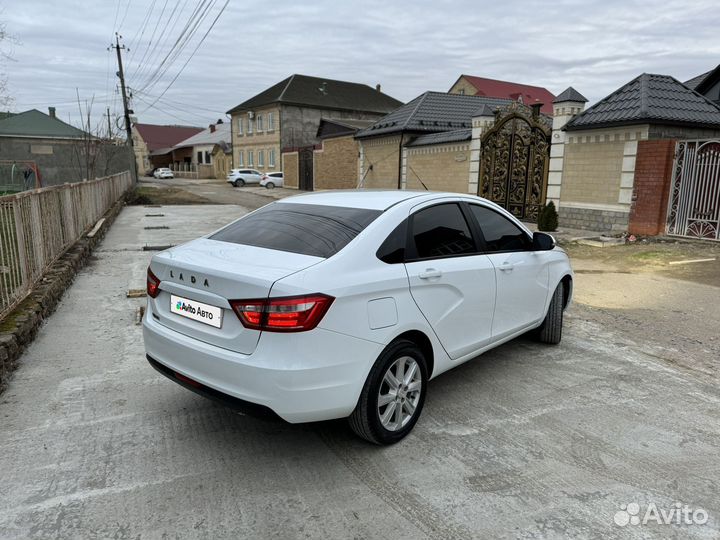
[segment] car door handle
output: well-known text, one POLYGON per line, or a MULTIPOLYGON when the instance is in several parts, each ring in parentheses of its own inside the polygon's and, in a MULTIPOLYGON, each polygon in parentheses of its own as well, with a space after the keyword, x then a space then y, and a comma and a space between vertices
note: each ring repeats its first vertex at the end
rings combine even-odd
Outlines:
POLYGON ((508 272, 513 270, 515 265, 511 263, 506 261, 499 266, 499 269, 504 272, 508 272))
POLYGON ((421 279, 429 279, 438 278, 442 276, 442 272, 439 270, 431 268, 430 268, 423 272, 419 273, 418 277, 421 279))

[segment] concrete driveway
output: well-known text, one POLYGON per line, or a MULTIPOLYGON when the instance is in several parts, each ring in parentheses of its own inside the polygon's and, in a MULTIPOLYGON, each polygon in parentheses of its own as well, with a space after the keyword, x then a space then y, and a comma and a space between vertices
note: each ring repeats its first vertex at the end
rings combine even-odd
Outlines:
POLYGON ((84 269, 25 355, 0 404, 0 538, 453 538, 716 538, 720 532, 720 393, 716 381, 660 362, 611 326, 602 327, 585 319, 582 305, 570 310, 562 344, 553 348, 520 338, 432 381, 423 415, 410 437, 388 448, 373 447, 354 437, 341 421, 309 425, 291 425, 244 416, 203 399, 160 376, 145 361, 140 326, 135 325, 136 310, 145 300, 125 298, 128 289, 143 287, 149 256, 142 246, 176 243, 215 228, 244 213, 242 206, 145 207, 125 208, 88 267, 84 269), (707 523, 694 525, 616 524, 632 517, 620 506, 637 502, 641 519, 650 503, 667 514, 677 503, 707 512, 707 523))

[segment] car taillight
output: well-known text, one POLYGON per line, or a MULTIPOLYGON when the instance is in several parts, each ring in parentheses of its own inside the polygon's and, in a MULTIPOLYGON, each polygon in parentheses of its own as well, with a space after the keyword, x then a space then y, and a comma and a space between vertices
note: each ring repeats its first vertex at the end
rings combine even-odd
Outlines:
POLYGON ((334 298, 323 294, 313 294, 300 296, 254 300, 232 300, 230 304, 244 326, 252 329, 277 332, 297 332, 311 330, 317 326, 333 302, 334 298))
POLYGON ((148 267, 147 274, 147 295, 152 298, 156 298, 160 291, 159 287, 160 281, 148 267))

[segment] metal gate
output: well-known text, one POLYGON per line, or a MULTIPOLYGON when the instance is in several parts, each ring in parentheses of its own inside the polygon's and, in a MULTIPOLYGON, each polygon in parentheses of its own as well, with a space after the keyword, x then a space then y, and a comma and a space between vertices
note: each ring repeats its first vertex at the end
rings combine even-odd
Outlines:
POLYGON ((302 190, 313 191, 313 147, 308 147, 299 150, 299 189, 302 190))
POLYGON ((484 134, 481 140, 481 157, 478 190, 478 194, 504 207, 519 219, 536 222, 540 209, 544 206, 546 194, 551 130, 539 116, 539 107, 533 107, 531 113, 529 108, 514 102, 506 110, 498 112, 493 127, 484 134))
POLYGON ((719 240, 720 236, 720 140, 687 140, 677 142, 668 212, 668 234, 673 235, 719 240))

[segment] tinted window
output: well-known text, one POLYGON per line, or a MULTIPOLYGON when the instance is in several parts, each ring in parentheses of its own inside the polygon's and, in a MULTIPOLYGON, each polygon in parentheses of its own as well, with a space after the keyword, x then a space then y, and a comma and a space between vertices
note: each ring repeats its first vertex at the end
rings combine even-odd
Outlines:
POLYGON ((382 212, 364 209, 305 204, 281 203, 273 203, 227 226, 210 237, 215 240, 327 258, 338 252, 354 238, 382 212))
POLYGON ((282 177, 283 173, 273 173, 268 176, 275 178, 279 178, 282 177))
POLYGON ((458 205, 454 204, 442 204, 419 211, 413 217, 412 233, 418 258, 434 258, 465 254, 475 252, 475 246, 467 223, 458 205))
POLYGON ((526 233, 505 217, 490 209, 475 205, 470 205, 471 210, 479 225, 485 240, 486 246, 486 251, 490 252, 503 251, 522 251, 530 248, 530 242, 526 233))
POLYGON ((379 259, 386 263, 391 264, 402 263, 405 259, 405 250, 407 238, 407 220, 405 220, 387 237, 378 250, 376 254, 379 259))

